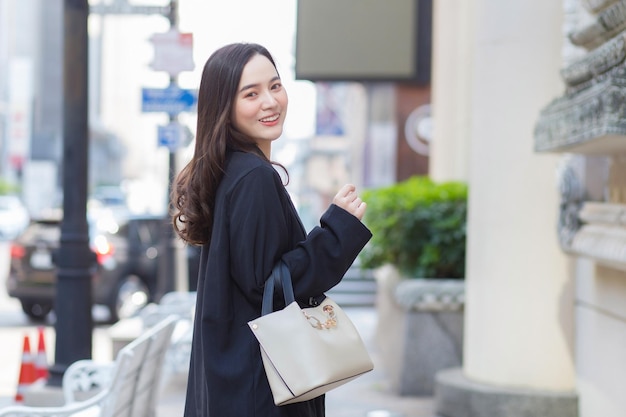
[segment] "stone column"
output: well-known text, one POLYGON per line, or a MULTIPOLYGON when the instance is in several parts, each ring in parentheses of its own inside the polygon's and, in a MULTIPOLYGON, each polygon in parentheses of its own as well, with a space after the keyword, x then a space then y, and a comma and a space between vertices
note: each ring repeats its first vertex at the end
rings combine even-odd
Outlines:
MULTIPOLYGON (((573 354, 573 284, 569 273, 570 263, 560 249, 556 234, 559 198, 555 174, 560 156, 536 154, 533 150, 533 128, 542 107, 564 89, 560 79, 563 7, 561 3, 541 0, 473 0, 462 17, 469 20, 450 30, 454 23, 441 18, 446 4, 449 15, 459 15, 455 1, 439 2, 435 39, 444 39, 443 31, 467 29, 456 38, 467 40, 469 49, 460 60, 447 62, 445 72, 435 75, 450 77, 461 83, 455 91, 436 87, 434 103, 439 103, 435 132, 460 113, 448 116, 443 105, 446 101, 458 103, 453 96, 467 94, 466 115, 469 197, 464 357, 463 368, 444 371, 437 375, 436 404, 438 413, 449 417, 524 416, 531 415, 573 417, 577 415, 573 354)), ((450 135, 454 140, 435 136, 434 148, 455 160, 458 147, 454 142, 458 136, 450 135)), ((439 177, 456 177, 452 164, 442 164, 438 155, 434 154, 432 171, 439 177)), ((445 60, 438 54, 447 50, 435 50, 435 61, 440 68, 445 60)), ((447 81, 438 78, 436 86, 447 81)))
POLYGON ((433 138, 430 148, 429 175, 436 181, 460 180, 467 181, 468 175, 468 153, 470 126, 470 108, 471 46, 470 29, 473 22, 470 18, 472 6, 470 1, 444 0, 436 0, 433 5, 433 44, 432 99, 433 138))

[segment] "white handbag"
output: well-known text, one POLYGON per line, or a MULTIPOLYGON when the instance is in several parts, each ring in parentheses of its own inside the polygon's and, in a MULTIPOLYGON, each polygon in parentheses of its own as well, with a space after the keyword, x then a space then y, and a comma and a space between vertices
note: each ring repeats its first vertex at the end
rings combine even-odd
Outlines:
POLYGON ((276 406, 309 400, 319 396, 334 388, 344 384, 373 369, 373 363, 356 328, 345 313, 334 301, 327 297, 316 307, 301 309, 295 300, 289 270, 283 262, 278 262, 265 285, 262 312, 262 316, 247 323, 260 344, 263 363, 276 406), (282 287, 286 308, 273 312, 273 295, 275 286, 282 287))

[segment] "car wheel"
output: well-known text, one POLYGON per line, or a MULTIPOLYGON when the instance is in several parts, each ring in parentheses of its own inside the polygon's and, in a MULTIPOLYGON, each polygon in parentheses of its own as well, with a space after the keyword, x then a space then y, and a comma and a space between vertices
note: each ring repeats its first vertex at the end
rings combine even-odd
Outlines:
POLYGON ((146 285, 139 277, 134 276, 130 276, 121 280, 118 285, 117 290, 113 304, 110 307, 112 319, 117 320, 131 317, 137 313, 142 308, 149 303, 149 291, 146 285))
POLYGON ((23 311, 29 318, 35 321, 44 321, 46 317, 52 310, 52 305, 46 303, 27 301, 21 301, 23 311))

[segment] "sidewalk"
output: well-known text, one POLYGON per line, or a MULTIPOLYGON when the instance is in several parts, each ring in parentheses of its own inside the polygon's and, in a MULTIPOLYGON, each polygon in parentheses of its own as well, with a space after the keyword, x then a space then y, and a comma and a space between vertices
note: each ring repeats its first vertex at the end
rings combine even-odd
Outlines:
MULTIPOLYGON (((350 307, 345 310, 359 330, 366 344, 374 362, 375 369, 371 372, 332 391, 326 395, 326 416, 331 417, 434 417, 433 397, 401 397, 390 392, 384 371, 381 367, 374 341, 374 332, 377 318, 375 309, 371 307, 350 307)), ((175 377, 168 382, 161 396, 157 412, 157 417, 177 417, 183 414, 186 380, 181 377, 175 377)))

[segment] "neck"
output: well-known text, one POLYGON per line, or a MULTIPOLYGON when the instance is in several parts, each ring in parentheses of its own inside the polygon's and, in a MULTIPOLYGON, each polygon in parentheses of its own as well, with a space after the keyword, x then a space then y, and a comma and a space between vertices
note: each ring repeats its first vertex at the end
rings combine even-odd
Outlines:
POLYGON ((259 149, 260 149, 269 161, 271 158, 271 142, 267 141, 260 144, 258 144, 259 149))

